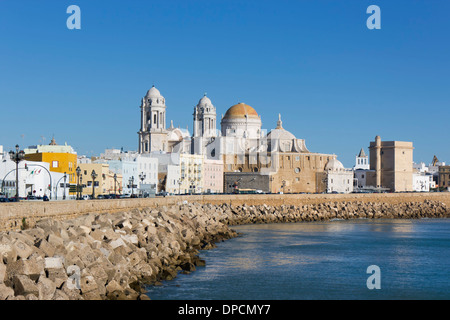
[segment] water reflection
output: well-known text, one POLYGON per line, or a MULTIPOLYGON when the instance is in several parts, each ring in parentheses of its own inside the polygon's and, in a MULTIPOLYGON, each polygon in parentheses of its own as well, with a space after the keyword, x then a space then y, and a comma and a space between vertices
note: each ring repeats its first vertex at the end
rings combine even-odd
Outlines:
POLYGON ((450 224, 448 219, 423 221, 419 220, 366 220, 360 220, 239 226, 234 228, 243 236, 220 243, 216 249, 201 252, 201 256, 207 261, 206 266, 187 276, 181 275, 172 282, 167 282, 164 287, 154 288, 149 294, 152 299, 316 299, 417 299, 450 298, 449 290, 450 280, 446 271, 450 262, 450 224), (365 283, 367 279, 366 268, 373 264, 379 265, 382 272, 382 290, 375 293, 367 290, 365 283))

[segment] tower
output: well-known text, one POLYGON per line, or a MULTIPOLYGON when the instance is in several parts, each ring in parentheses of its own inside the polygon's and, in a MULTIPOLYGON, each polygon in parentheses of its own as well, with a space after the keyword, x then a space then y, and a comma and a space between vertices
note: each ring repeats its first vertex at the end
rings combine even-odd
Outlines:
POLYGON ((216 131, 216 110, 210 99, 206 96, 206 92, 203 97, 199 101, 197 105, 194 109, 193 120, 194 122, 193 137, 200 137, 209 138, 217 136, 216 131))
POLYGON ((193 134, 191 142, 191 147, 192 153, 197 154, 205 154, 207 145, 208 145, 217 137, 216 122, 216 109, 209 98, 205 95, 199 100, 198 104, 194 107, 193 120, 193 134))
POLYGON ((361 148, 359 155, 356 156, 354 170, 362 169, 363 170, 369 170, 370 168, 369 162, 369 158, 365 153, 363 148, 361 148))
POLYGON ((167 151, 168 145, 167 141, 166 118, 166 111, 165 98, 160 93, 158 89, 153 86, 142 99, 140 109, 141 107, 141 128, 138 133, 139 137, 139 153, 149 153, 153 151, 167 151))

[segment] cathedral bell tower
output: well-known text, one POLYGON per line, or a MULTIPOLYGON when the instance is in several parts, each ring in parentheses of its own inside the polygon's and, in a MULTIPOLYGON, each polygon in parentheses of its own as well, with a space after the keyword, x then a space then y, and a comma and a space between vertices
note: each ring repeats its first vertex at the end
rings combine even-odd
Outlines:
POLYGON ((153 86, 142 99, 140 109, 141 107, 141 128, 138 133, 139 137, 139 154, 154 152, 152 151, 167 151, 168 147, 167 139, 166 120, 166 111, 165 98, 160 93, 158 89, 153 86))

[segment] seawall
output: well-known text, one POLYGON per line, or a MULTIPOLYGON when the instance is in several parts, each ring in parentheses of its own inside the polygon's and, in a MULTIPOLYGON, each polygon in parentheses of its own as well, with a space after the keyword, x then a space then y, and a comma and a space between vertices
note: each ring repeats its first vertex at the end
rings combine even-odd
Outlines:
POLYGON ((419 202, 427 200, 433 200, 440 201, 450 207, 450 191, 440 193, 403 193, 381 194, 282 194, 232 195, 202 195, 161 197, 146 199, 126 199, 79 201, 53 201, 47 202, 39 201, 12 203, 0 203, 0 231, 19 229, 25 221, 31 228, 37 221, 47 218, 62 220, 73 218, 92 213, 112 213, 145 208, 155 208, 174 205, 184 201, 195 203, 217 205, 226 204, 235 206, 240 205, 268 205, 272 206, 285 205, 300 206, 310 204, 317 204, 329 202, 351 202, 396 204, 408 202, 419 202))
MULTIPOLYGON (((157 285, 160 281, 173 279, 180 272, 189 273, 206 263, 198 257, 199 251, 214 248, 216 242, 238 236, 231 226, 240 224, 315 221, 324 221, 332 219, 429 218, 450 218, 450 206, 439 197, 428 195, 407 194, 399 195, 366 196, 346 198, 339 195, 305 196, 301 199, 287 195, 272 199, 260 197, 261 204, 246 204, 246 198, 232 198, 229 202, 215 198, 220 204, 212 204, 212 199, 197 198, 197 202, 189 202, 177 197, 144 201, 134 200, 118 201, 113 205, 105 201, 80 201, 75 204, 83 207, 87 212, 72 212, 67 208, 64 214, 57 214, 58 202, 35 205, 53 209, 42 212, 46 217, 33 223, 32 227, 22 230, 12 230, 0 232, 0 300, 89 300, 112 299, 149 299, 145 294, 144 285, 157 285)), ((25 208, 32 203, 16 203, 17 208, 25 208)), ((37 213, 33 219, 41 217, 37 213)), ((21 219, 18 214, 14 219, 21 219)), ((23 213, 23 217, 31 218, 23 213)))

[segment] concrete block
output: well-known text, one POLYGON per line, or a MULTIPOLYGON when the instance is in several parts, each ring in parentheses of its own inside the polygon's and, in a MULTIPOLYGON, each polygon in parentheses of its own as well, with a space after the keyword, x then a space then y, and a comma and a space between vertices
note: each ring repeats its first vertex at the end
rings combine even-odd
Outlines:
POLYGON ((18 275, 13 278, 14 287, 14 293, 16 296, 21 295, 25 296, 29 294, 32 294, 36 296, 39 296, 39 291, 38 287, 35 282, 31 280, 28 276, 22 275, 18 275))
POLYGON ((0 284, 0 300, 6 300, 10 298, 10 297, 14 297, 14 290, 11 288, 1 283, 0 284))
POLYGON ((14 249, 15 247, 17 254, 18 258, 19 257, 22 259, 27 259, 33 252, 33 250, 31 246, 20 240, 17 240, 13 242, 14 249))

